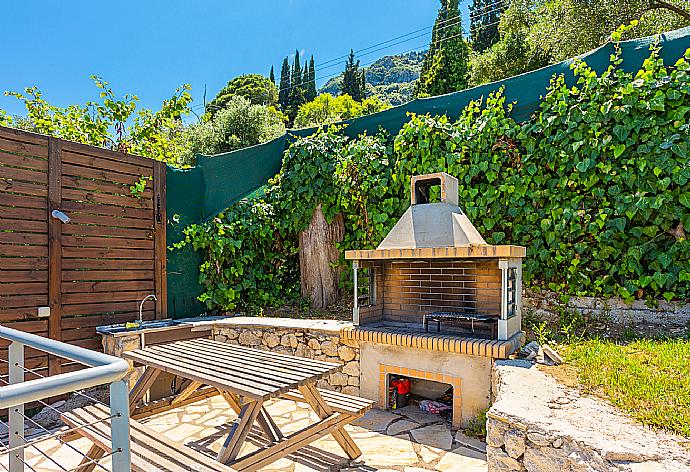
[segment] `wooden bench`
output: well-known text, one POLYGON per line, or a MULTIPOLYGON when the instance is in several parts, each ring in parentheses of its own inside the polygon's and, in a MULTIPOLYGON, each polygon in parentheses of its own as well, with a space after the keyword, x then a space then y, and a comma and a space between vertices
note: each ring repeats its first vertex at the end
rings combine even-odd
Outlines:
MULTIPOLYGON (((364 413, 373 407, 374 401, 329 390, 328 389, 317 389, 323 398, 333 411, 359 417, 364 415, 364 413)), ((282 398, 300 402, 306 402, 302 393, 298 390, 292 390, 282 395, 282 398)))
MULTIPOLYGON (((132 470, 142 472, 152 472, 159 471, 164 472, 235 472, 235 469, 220 463, 214 459, 177 442, 166 439, 165 435, 157 432, 130 418, 130 442, 132 470)), ((102 405, 94 405, 73 410, 62 415, 63 422, 74 428, 84 425, 89 425, 80 429, 82 435, 91 440, 100 450, 100 454, 94 454, 93 447, 89 455, 96 460, 106 452, 111 452, 111 441, 110 410, 102 405)), ((81 471, 93 470, 95 463, 87 464, 82 461, 81 471)))

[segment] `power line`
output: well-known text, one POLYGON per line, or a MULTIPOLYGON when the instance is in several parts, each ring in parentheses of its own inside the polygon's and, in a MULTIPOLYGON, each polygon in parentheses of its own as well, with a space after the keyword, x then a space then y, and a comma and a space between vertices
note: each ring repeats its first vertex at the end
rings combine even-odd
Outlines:
MULTIPOLYGON (((353 51, 356 54, 366 51, 371 49, 403 38, 420 32, 426 30, 433 28, 436 24, 424 27, 413 31, 390 39, 379 43, 374 44, 370 46, 353 51)), ((316 64, 319 66, 322 66, 329 63, 339 61, 347 58, 349 54, 348 54, 316 64)), ((457 16, 438 22, 438 24, 444 24, 448 22, 458 20, 456 19, 461 19, 461 15, 457 15, 457 16)))

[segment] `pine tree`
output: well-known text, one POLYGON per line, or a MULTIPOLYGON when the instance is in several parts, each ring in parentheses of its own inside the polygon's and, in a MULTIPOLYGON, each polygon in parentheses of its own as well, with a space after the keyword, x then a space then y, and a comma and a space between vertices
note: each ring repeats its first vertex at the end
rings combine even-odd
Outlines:
POLYGON ((469 46, 462 36, 463 32, 459 7, 459 0, 441 0, 441 7, 432 31, 432 37, 429 49, 425 55, 419 78, 415 84, 414 97, 439 95, 453 92, 467 88, 469 76, 469 46))
POLYGON ((363 98, 363 93, 361 75, 359 71, 359 60, 355 61, 355 56, 352 48, 346 62, 342 85, 341 89, 341 93, 350 95, 354 100, 360 102, 363 98))
POLYGON ((470 7, 470 36, 472 49, 477 52, 482 52, 489 48, 499 40, 498 22, 501 15, 506 7, 503 0, 474 0, 470 7))
POLYGON ((269 81, 270 79, 271 83, 275 84, 275 80, 274 69, 272 65, 271 67, 269 77, 269 81))
POLYGON ((289 96, 291 84, 290 69, 288 58, 286 57, 282 63, 280 79, 279 90, 279 103, 282 110, 286 111, 289 105, 289 96))
POLYGON ((312 54, 309 61, 308 74, 308 78, 309 76, 307 87, 306 99, 308 102, 314 100, 317 95, 316 85, 315 70, 314 59, 312 54))

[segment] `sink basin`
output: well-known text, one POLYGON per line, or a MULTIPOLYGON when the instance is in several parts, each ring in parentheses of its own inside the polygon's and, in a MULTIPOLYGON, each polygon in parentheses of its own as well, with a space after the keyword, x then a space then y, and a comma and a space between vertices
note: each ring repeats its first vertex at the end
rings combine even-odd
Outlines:
POLYGON ((115 334, 125 332, 132 332, 168 327, 173 326, 180 323, 176 320, 170 319, 164 320, 155 320, 145 321, 140 324, 138 322, 117 324, 97 327, 96 332, 100 334, 115 334))

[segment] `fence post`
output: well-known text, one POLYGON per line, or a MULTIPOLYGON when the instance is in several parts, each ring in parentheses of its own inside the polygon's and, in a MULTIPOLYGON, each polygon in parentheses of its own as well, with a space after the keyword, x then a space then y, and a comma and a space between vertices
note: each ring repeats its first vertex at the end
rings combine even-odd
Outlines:
MULTIPOLYGON (((50 137, 48 141, 48 231, 49 256, 48 279, 49 283, 48 296, 50 311, 48 322, 49 338, 60 341, 62 340, 62 327, 61 323, 62 309, 62 222, 52 216, 52 210, 61 210, 62 200, 62 144, 59 139, 50 137)), ((62 372, 62 361, 58 356, 48 355, 48 372, 51 377, 62 372)))
MULTIPOLYGON (((11 450, 16 447, 20 447, 10 453, 9 462, 9 472, 20 472, 24 471, 24 448, 19 446, 25 445, 24 434, 24 404, 9 407, 9 446, 11 450)), ((10 343, 8 350, 9 370, 9 384, 24 383, 24 344, 15 341, 10 343)))
POLYGON ((110 387, 111 429, 112 435, 112 472, 129 472, 131 468, 130 441, 129 416, 129 393, 127 381, 122 380, 111 382, 110 387))

